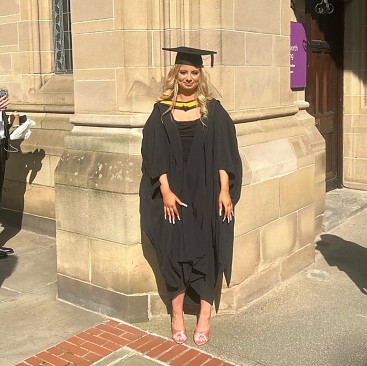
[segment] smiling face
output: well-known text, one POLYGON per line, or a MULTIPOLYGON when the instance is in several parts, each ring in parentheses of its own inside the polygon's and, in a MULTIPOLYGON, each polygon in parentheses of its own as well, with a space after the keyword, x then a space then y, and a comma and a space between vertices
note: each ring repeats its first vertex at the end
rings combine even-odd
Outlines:
POLYGON ((200 69, 194 66, 188 65, 181 65, 177 75, 178 88, 178 92, 184 94, 191 94, 195 93, 199 83, 201 77, 201 73, 200 69))

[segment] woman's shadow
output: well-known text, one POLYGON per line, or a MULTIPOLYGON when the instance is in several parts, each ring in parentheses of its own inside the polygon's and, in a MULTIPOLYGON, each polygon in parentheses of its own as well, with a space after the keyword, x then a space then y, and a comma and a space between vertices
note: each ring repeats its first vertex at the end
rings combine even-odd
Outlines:
MULTIPOLYGON (((11 209, 0 213, 1 230, 0 235, 0 247, 8 247, 7 242, 17 234, 21 230, 22 226, 24 206, 24 197, 27 187, 27 183, 32 184, 42 167, 42 161, 46 155, 44 149, 36 149, 32 152, 22 153, 21 148, 21 140, 16 140, 11 142, 12 147, 16 152, 10 153, 10 157, 6 164, 6 181, 4 182, 3 195, 4 206, 11 209), (11 179, 16 176, 16 183, 11 179)), ((4 259, 0 259, 0 288, 7 277, 10 277, 15 270, 18 262, 18 257, 15 249, 15 253, 10 255, 4 259)))
POLYGON ((329 234, 322 234, 321 239, 316 244, 317 251, 318 249, 330 266, 336 266, 341 271, 345 272, 360 290, 363 294, 367 294, 367 248, 350 241, 346 241, 337 236, 329 234))

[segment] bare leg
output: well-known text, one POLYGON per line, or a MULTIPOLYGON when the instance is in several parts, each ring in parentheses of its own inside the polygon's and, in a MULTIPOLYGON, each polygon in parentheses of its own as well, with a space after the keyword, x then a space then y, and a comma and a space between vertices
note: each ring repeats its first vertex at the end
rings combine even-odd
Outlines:
POLYGON ((212 305, 206 301, 202 299, 200 301, 200 312, 199 317, 196 328, 195 327, 194 338, 194 342, 198 345, 203 345, 208 342, 209 338, 210 327, 211 313, 211 309, 212 305))
POLYGON ((186 334, 186 330, 184 322, 183 311, 183 306, 186 289, 183 289, 176 297, 172 299, 172 321, 171 325, 172 329, 172 337, 175 342, 181 343, 185 342, 187 338, 186 334))

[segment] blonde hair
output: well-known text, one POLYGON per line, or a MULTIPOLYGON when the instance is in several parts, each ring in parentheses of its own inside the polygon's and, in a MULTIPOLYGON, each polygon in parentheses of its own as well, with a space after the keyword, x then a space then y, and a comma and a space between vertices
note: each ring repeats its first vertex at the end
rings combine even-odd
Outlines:
MULTIPOLYGON (((213 99, 212 94, 210 88, 210 84, 209 77, 203 67, 197 67, 200 72, 200 78, 196 92, 196 99, 200 108, 201 120, 206 119, 208 115, 207 101, 213 99)), ((161 95, 158 99, 158 101, 167 100, 171 100, 172 104, 169 108, 167 112, 171 111, 175 106, 177 100, 178 88, 177 76, 182 65, 180 64, 175 64, 170 70, 167 76, 163 87, 163 91, 161 95)))

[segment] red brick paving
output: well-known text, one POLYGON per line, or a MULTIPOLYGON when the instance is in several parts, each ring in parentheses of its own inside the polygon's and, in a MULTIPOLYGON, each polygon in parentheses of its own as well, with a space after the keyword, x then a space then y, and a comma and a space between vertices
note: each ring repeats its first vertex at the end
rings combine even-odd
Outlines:
POLYGON ((233 365, 196 349, 183 345, 179 345, 170 340, 154 335, 150 334, 132 326, 113 320, 109 320, 96 326, 79 333, 62 342, 47 349, 15 365, 16 366, 89 366, 112 353, 123 347, 132 349, 134 352, 143 354, 149 357, 153 360, 158 360, 172 366, 229 366, 233 365))

